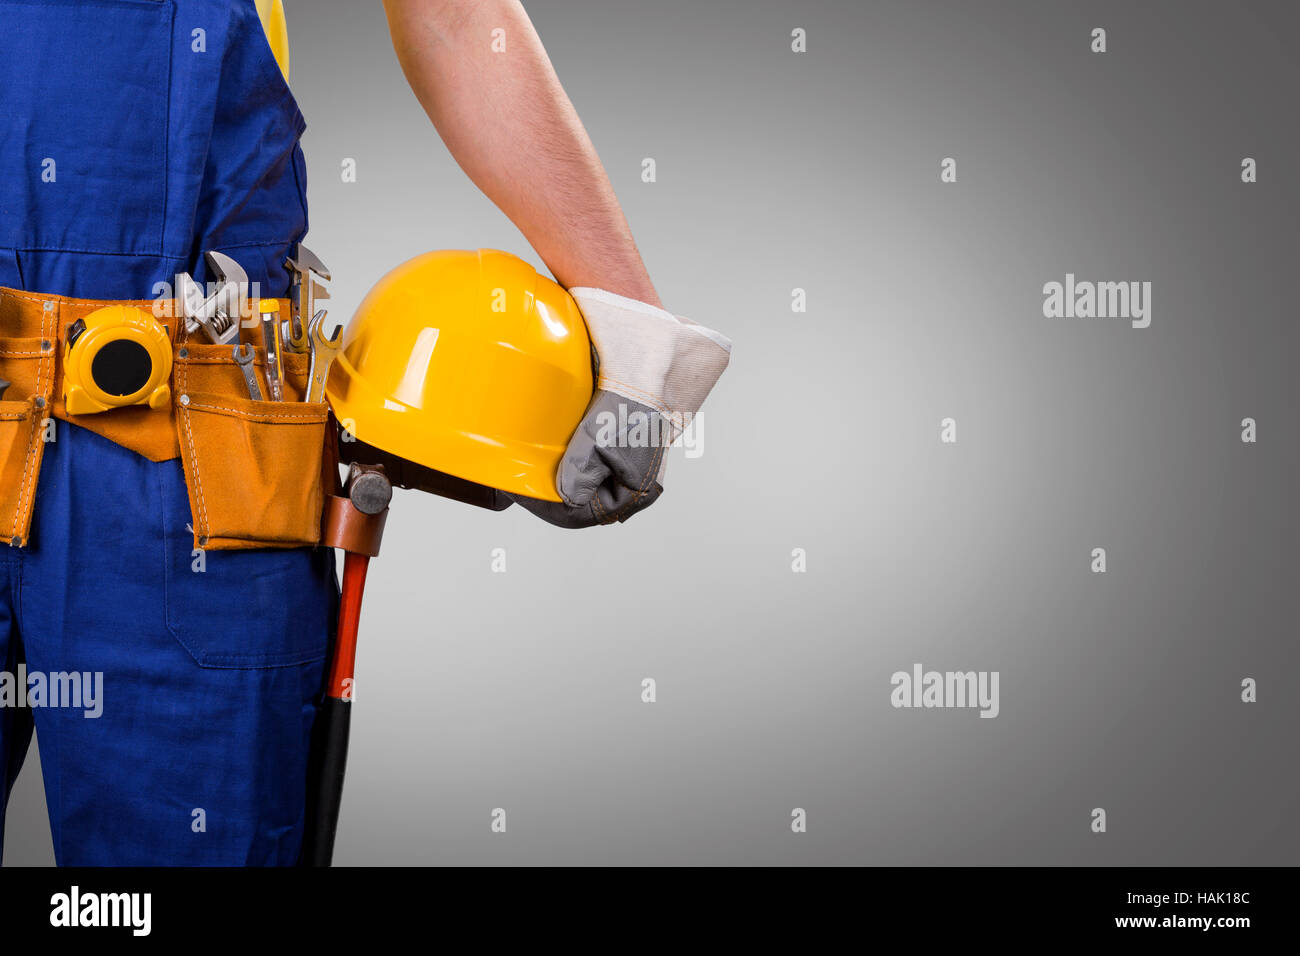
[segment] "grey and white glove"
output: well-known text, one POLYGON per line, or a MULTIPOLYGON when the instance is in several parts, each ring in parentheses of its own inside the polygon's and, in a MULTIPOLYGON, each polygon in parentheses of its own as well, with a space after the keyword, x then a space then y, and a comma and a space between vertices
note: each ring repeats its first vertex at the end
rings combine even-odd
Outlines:
POLYGON ((622 521, 653 503, 662 493, 667 448, 688 426, 729 362, 732 344, 725 336, 660 308, 598 289, 580 287, 569 290, 582 312, 598 361, 596 391, 583 419, 569 443, 558 470, 557 485, 563 501, 557 503, 513 495, 521 506, 552 524, 570 529, 622 521))

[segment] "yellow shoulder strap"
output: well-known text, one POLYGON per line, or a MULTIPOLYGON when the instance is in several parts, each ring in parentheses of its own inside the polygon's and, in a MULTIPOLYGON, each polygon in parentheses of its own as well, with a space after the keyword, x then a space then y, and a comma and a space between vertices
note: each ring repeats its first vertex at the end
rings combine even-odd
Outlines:
POLYGON ((274 56, 287 82, 289 77, 289 51, 286 20, 282 0, 256 0, 256 7, 274 56))

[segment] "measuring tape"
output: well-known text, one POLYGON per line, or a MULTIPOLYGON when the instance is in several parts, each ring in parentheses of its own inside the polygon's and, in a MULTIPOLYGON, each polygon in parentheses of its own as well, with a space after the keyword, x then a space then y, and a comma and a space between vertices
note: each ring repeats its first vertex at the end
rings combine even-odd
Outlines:
POLYGON ((172 365, 172 349, 168 330, 149 313, 136 307, 118 305, 97 310, 68 326, 64 356, 64 401, 68 415, 94 414, 125 406, 146 405, 154 409, 162 409, 170 403, 171 394, 168 382, 172 365))

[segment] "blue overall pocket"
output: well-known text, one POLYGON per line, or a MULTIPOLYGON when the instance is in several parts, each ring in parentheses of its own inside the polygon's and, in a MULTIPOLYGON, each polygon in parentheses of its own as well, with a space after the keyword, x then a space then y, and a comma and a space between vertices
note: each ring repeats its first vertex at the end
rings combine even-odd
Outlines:
POLYGON ((259 669, 318 662, 324 658, 337 616, 338 593, 332 549, 306 548, 206 551, 193 548, 191 511, 181 461, 173 460, 158 465, 165 548, 164 570, 167 625, 173 635, 201 667, 259 669))
POLYGON ((155 0, 0 0, 0 182, 5 182, 3 214, 0 218, 0 247, 96 253, 158 255, 163 239, 173 5, 155 0))

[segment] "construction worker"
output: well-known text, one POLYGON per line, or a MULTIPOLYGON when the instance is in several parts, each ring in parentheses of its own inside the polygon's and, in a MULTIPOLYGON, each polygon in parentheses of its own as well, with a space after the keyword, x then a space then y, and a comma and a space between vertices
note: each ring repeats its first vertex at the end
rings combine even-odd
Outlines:
MULTIPOLYGON (((283 402, 243 393, 239 347, 208 340, 189 326, 171 284, 183 272, 202 284, 214 278, 212 251, 237 262, 271 309, 291 310, 289 261, 307 230, 302 116, 289 89, 280 0, 47 0, 8 5, 0 42, 0 506, 0 670, 0 758, 7 798, 36 727, 56 858, 61 865, 292 865, 300 858, 309 739, 338 598, 332 551, 317 546, 322 473, 330 470, 327 409, 310 398, 307 355, 287 354, 283 402), (111 380, 138 384, 140 398, 115 403, 111 380)), ((681 426, 726 365, 727 340, 663 311, 599 160, 518 0, 384 0, 394 46, 411 86, 459 164, 516 225, 581 308, 602 368, 592 397, 554 473, 555 494, 515 494, 531 511, 559 526, 578 527, 624 519, 654 502, 662 488, 662 453, 596 439, 595 417, 622 403, 639 404, 681 426), (490 46, 498 28, 510 38, 504 60, 490 46)), ((268 354, 241 369, 265 376, 268 354)))

